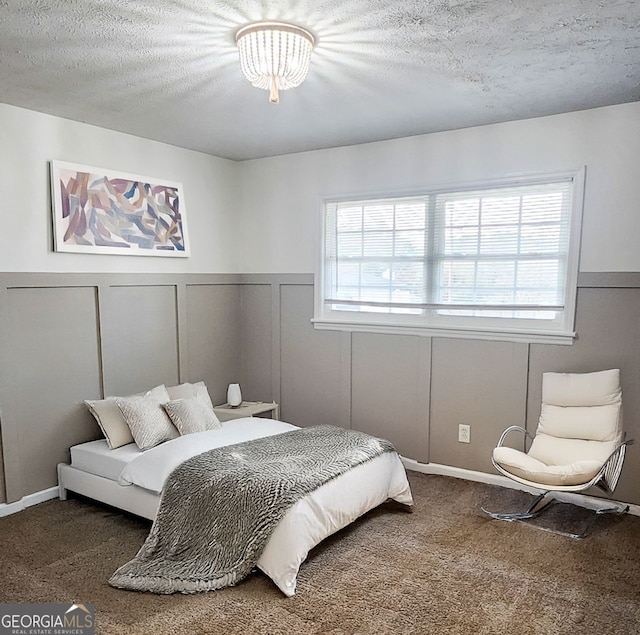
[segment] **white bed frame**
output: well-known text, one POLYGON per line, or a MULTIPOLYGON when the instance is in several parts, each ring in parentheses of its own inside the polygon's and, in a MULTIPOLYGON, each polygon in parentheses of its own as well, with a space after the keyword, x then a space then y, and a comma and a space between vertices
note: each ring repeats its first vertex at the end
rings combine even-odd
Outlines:
POLYGON ((154 520, 160 503, 160 496, 152 491, 141 488, 135 485, 123 486, 112 480, 83 471, 63 463, 57 465, 59 489, 59 496, 61 500, 66 500, 68 490, 73 492, 126 511, 150 520, 154 520))

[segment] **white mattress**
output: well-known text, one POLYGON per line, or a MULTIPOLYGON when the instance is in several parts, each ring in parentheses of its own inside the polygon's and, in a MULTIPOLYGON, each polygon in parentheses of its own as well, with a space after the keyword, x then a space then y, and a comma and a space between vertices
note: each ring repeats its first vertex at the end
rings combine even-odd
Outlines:
POLYGON ((264 436, 280 433, 297 427, 278 421, 269 419, 241 418, 222 423, 222 429, 211 432, 183 436, 144 452, 134 443, 112 450, 104 439, 83 443, 70 448, 72 466, 77 469, 118 482, 122 485, 136 484, 159 494, 169 473, 183 461, 194 455, 207 450, 264 436), (154 475, 157 482, 147 483, 143 471, 141 481, 122 479, 123 470, 136 458, 146 454, 145 462, 153 467, 153 458, 159 452, 161 465, 150 474, 151 479, 154 475), (209 442, 201 441, 209 436, 209 442))
POLYGON ((108 447, 106 439, 102 439, 74 446, 70 448, 72 466, 83 471, 112 480, 117 481, 121 473, 131 460, 143 453, 134 442, 113 450, 108 447))
POLYGON ((234 419, 222 423, 222 429, 215 432, 212 443, 200 444, 198 440, 208 433, 202 433, 176 439, 160 451, 165 453, 164 474, 159 482, 152 486, 143 482, 129 481, 121 479, 122 471, 136 458, 145 454, 149 459, 158 452, 158 447, 144 452, 134 443, 130 443, 114 450, 109 449, 106 439, 74 445, 71 449, 71 465, 77 469, 114 481, 120 480, 120 485, 129 485, 133 483, 159 493, 170 471, 191 456, 198 453, 193 446, 201 445, 199 451, 204 452, 213 448, 273 434, 277 434, 296 427, 289 424, 269 419, 257 419, 261 423, 256 427, 256 419, 249 417, 245 419, 234 419), (167 453, 169 445, 173 448, 167 453))

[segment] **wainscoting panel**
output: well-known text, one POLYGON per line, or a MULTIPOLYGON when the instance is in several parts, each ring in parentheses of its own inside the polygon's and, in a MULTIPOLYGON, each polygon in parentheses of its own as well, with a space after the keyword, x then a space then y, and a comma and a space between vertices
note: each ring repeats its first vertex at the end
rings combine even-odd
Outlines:
POLYGON ((280 285, 281 384, 280 388, 281 418, 297 425, 305 426, 327 424, 349 427, 348 412, 344 406, 342 345, 343 333, 315 330, 311 322, 313 314, 313 285, 280 285))
MULTIPOLYGON (((640 288, 580 288, 578 294, 576 328, 579 337, 572 346, 531 345, 529 380, 528 419, 529 430, 534 431, 540 414, 542 373, 547 371, 560 372, 590 372, 620 367, 623 395, 624 425, 628 438, 636 439, 636 445, 629 446, 621 479, 614 495, 614 499, 637 503, 640 501, 640 288)), ((604 496, 601 491, 595 488, 590 493, 599 496, 604 496)))
POLYGON ((240 287, 236 285, 187 285, 187 344, 188 366, 182 377, 182 381, 205 381, 214 404, 225 403, 228 384, 240 382, 241 364, 240 287))
MULTIPOLYGON (((241 313, 240 317, 242 350, 240 381, 243 395, 247 400, 258 401, 269 401, 273 399, 273 362, 274 356, 272 294, 272 285, 268 284, 242 285, 240 296, 241 300, 241 313)), ((275 349, 275 355, 279 356, 279 351, 275 349)))
MULTIPOLYGON (((105 393, 109 395, 126 395, 147 390, 159 384, 172 385, 178 383, 179 375, 177 329, 176 287, 172 285, 133 285, 129 286, 110 286, 108 296, 108 306, 101 306, 101 310, 108 313, 103 325, 103 342, 105 393)), ((101 294, 101 303, 105 303, 101 294)))
POLYGON ((430 462, 492 473, 491 453, 502 431, 510 425, 525 425, 528 345, 517 343, 438 338, 432 341, 432 373, 430 435, 430 462), (467 424, 471 426, 471 443, 458 442, 458 424, 467 424))
POLYGON ((201 379, 207 383, 215 401, 225 401, 227 384, 240 378, 241 338, 240 276, 233 274, 156 275, 150 274, 26 274, 0 273, 0 431, 2 435, 0 481, 6 491, 0 502, 14 502, 25 496, 57 485, 56 463, 69 460, 69 446, 101 437, 100 429, 82 401, 112 395, 126 395, 148 389, 158 384, 201 379))
POLYGON ((2 460, 3 453, 2 446, 2 431, 1 426, 2 422, 0 417, 0 504, 5 503, 7 499, 6 496, 5 485, 4 468, 2 460))
POLYGON ((389 439, 403 456, 422 462, 428 462, 429 405, 429 371, 430 339, 420 337, 353 333, 351 366, 352 372, 352 391, 351 428, 389 439))
POLYGON ((640 505, 640 275, 580 274, 576 329, 579 335, 573 346, 531 345, 502 342, 325 331, 313 329, 313 276, 305 274, 174 274, 38 274, 0 273, 0 500, 13 501, 56 484, 55 463, 67 460, 70 445, 99 437, 99 429, 81 401, 110 394, 130 394, 160 383, 205 380, 216 403, 225 401, 227 384, 239 380, 247 399, 279 401, 282 419, 304 426, 326 423, 365 430, 392 440, 403 455, 416 460, 493 473, 489 457, 499 435, 507 425, 525 424, 534 431, 539 416, 541 376, 544 371, 585 372, 617 367, 622 369, 625 427, 638 444, 630 447, 616 499, 640 505), (458 423, 471 424, 471 444, 458 441, 458 423))
POLYGON ((2 458, 4 454, 2 447, 2 440, 1 419, 0 421, 0 504, 7 502, 7 497, 6 493, 4 469, 3 459, 2 458))
POLYGON ((83 404, 83 399, 100 395, 100 372, 96 291, 95 287, 35 288, 12 288, 6 291, 7 309, 7 331, 11 336, 5 339, 6 348, 4 362, 11 371, 4 373, 1 389, 3 410, 3 427, 14 426, 18 444, 3 449, 13 460, 6 465, 8 502, 13 502, 24 494, 42 490, 57 484, 55 464, 69 459, 69 447, 76 443, 100 436, 99 429, 83 404))

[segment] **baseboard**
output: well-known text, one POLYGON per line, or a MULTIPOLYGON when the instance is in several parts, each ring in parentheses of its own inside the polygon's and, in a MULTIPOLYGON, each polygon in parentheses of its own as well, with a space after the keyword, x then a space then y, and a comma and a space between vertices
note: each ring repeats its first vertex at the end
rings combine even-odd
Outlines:
MULTIPOLYGON (((411 459, 400 457, 403 463, 407 469, 427 474, 441 475, 446 476, 525 491, 529 493, 537 494, 541 491, 516 482, 501 475, 481 472, 455 467, 432 463, 424 464, 411 459)), ((591 509, 598 509, 615 505, 629 505, 628 513, 640 517, 640 505, 625 503, 613 500, 573 493, 558 492, 553 495, 558 500, 568 502, 591 509)))
POLYGON ((574 493, 557 492, 553 497, 558 500, 575 504, 591 509, 598 509, 615 506, 629 506, 628 513, 635 516, 640 516, 640 505, 622 502, 611 499, 601 498, 574 493))
MULTIPOLYGON (((501 475, 487 473, 433 463, 424 464, 414 460, 401 457, 403 463, 407 469, 427 474, 440 475, 467 480, 535 493, 539 491, 511 480, 501 475)), ((622 502, 579 494, 565 493, 556 493, 555 498, 592 509, 597 509, 612 505, 629 505, 628 513, 635 516, 640 516, 640 505, 622 502)), ((0 517, 8 516, 45 501, 58 498, 60 489, 56 486, 26 496, 18 501, 8 504, 4 503, 0 504, 0 517)))
POLYGON ((21 511, 29 507, 58 497, 59 493, 58 487, 56 486, 23 497, 18 501, 11 503, 4 503, 0 504, 0 517, 8 516, 21 511))

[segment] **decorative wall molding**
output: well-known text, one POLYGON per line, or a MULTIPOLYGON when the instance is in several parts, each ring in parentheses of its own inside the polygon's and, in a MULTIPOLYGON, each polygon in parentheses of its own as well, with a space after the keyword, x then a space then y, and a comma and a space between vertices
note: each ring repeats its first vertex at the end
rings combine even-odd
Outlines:
POLYGON ((578 275, 578 288, 640 288, 640 272, 585 272, 578 275))
POLYGON ((25 496, 54 484, 56 462, 67 460, 69 445, 95 438, 96 431, 82 404, 82 399, 101 398, 110 394, 130 394, 146 388, 140 385, 125 393, 129 379, 142 384, 148 373, 150 383, 187 381, 190 372, 208 376, 219 392, 227 371, 237 381, 238 370, 229 361, 240 357, 239 290, 243 278, 241 274, 18 273, 0 272, 0 428, 2 457, 0 463, 0 502, 17 503, 25 496), (196 371, 190 365, 189 336, 194 337, 193 324, 207 325, 221 319, 224 326, 218 335, 220 351, 212 351, 210 365, 201 346, 192 345, 196 371), (229 318, 220 307, 228 299, 232 299, 234 316, 229 318), (187 314, 188 296, 195 297, 196 316, 187 314), (52 309, 57 316, 50 322, 42 313, 52 309), (125 322, 122 314, 137 317, 137 323, 125 322), (211 310, 215 313, 209 321, 202 312, 211 310), (130 313, 131 302, 140 304, 130 313), (131 354, 130 364, 123 358, 131 354), (62 337, 67 344, 59 345, 62 337))
MULTIPOLYGON (((314 274, 236 274, 0 273, 0 431, 1 437, 0 500, 19 507, 23 498, 53 486, 56 463, 65 459, 69 446, 97 433, 80 401, 119 392, 130 385, 150 381, 205 379, 219 394, 225 382, 240 382, 248 397, 279 402, 284 419, 304 425, 332 422, 391 438, 401 453, 426 463, 407 463, 409 468, 506 486, 513 485, 490 473, 489 452, 496 427, 528 422, 534 427, 539 413, 541 373, 548 370, 581 372, 620 365, 626 382, 625 419, 629 436, 638 438, 639 400, 629 386, 637 385, 640 369, 637 354, 628 342, 638 334, 635 317, 640 309, 640 273, 580 273, 578 315, 581 333, 574 347, 539 345, 528 346, 523 409, 495 413, 492 405, 504 389, 502 378, 520 367, 504 343, 458 346, 453 340, 314 331, 312 324, 314 274), (493 360, 487 390, 468 411, 468 385, 455 380, 460 369, 469 367, 483 379, 487 359, 493 360), (60 335, 75 347, 72 331, 81 325, 80 353, 57 366, 60 335), (458 417, 473 424, 472 445, 457 444, 458 417), (129 328, 132 316, 149 323, 149 332, 129 328), (59 315, 55 322, 42 317, 49 308, 59 315), (133 347, 118 342, 122 331, 131 339, 133 347), (433 409, 435 397, 452 408, 433 409), (252 317, 242 320, 245 299, 252 317), (92 361, 82 368, 75 362, 86 359, 89 352, 92 361), (432 395, 433 378, 439 378, 437 395, 432 395), (139 344, 140 337, 150 337, 151 345, 139 344), (132 313, 126 302, 141 303, 132 313), (375 368, 385 369, 383 382, 375 368)), ((634 510, 640 515, 637 459, 631 447, 618 495, 635 503, 634 510)))

